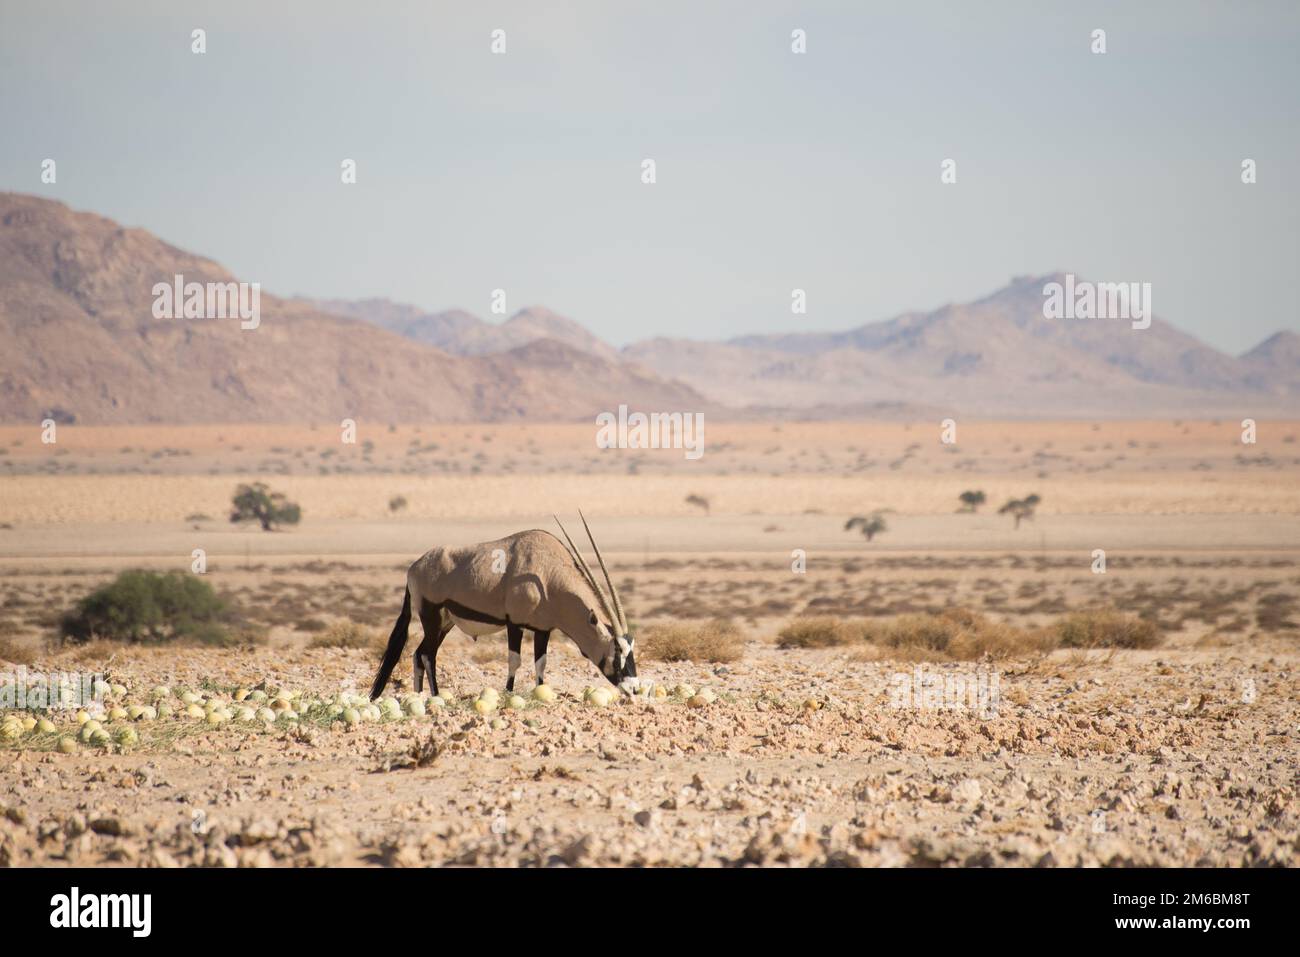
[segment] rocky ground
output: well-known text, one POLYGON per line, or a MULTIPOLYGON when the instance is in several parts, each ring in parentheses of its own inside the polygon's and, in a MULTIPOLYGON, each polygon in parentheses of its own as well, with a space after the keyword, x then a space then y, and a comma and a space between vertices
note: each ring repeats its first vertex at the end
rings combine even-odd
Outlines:
POLYGON ((755 639, 733 664, 654 663, 642 666, 668 697, 583 704, 582 688, 597 678, 576 654, 555 654, 548 683, 560 693, 554 704, 531 699, 531 675, 519 682, 528 707, 479 713, 472 706, 482 687, 499 684, 504 665, 475 647, 440 660, 446 706, 418 715, 348 724, 328 717, 326 703, 367 683, 374 657, 362 650, 265 648, 243 652, 135 650, 119 654, 106 677, 126 690, 107 704, 157 701, 153 688, 166 681, 178 715, 131 723, 140 741, 57 751, 58 739, 75 732, 75 716, 56 712, 56 733, 25 732, 0 749, 0 863, 13 865, 106 864, 157 866, 384 865, 861 865, 865 866, 1296 865, 1299 856, 1300 690, 1293 642, 1258 639, 1209 651, 1183 640, 1152 651, 1070 652, 992 666, 999 682, 995 716, 898 700, 894 674, 974 675, 989 665, 863 661, 840 650, 785 650, 755 639), (293 693, 300 720, 241 721, 232 694, 241 687, 293 693), (182 688, 236 715, 217 726, 183 715, 182 688), (693 708, 677 686, 712 689, 717 699, 693 708))

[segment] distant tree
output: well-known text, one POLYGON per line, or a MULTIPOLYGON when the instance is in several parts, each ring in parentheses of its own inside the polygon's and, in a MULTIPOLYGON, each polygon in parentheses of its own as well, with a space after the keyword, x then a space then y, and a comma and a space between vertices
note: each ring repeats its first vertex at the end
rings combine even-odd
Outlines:
POLYGON ((398 495, 390 498, 388 505, 390 511, 395 513, 406 508, 408 504, 407 500, 404 496, 398 495))
POLYGON ((1035 492, 1022 499, 1009 499, 999 510, 999 514, 1011 514, 1015 520, 1015 528, 1018 529, 1022 519, 1033 520, 1036 507, 1042 500, 1035 492))
POLYGON ((874 512, 868 516, 853 516, 845 524, 845 531, 849 531, 855 528, 859 529, 868 542, 872 541, 875 535, 888 530, 887 524, 881 512, 874 512))
POLYGON ((959 498, 963 506, 961 511, 968 512, 975 512, 979 506, 985 503, 986 497, 984 491, 974 490, 976 491, 969 490, 962 493, 959 498))
POLYGON ((689 494, 685 499, 686 504, 701 508, 705 514, 709 514, 710 510, 710 504, 708 499, 702 496, 694 494, 689 494))
POLYGON ((282 493, 272 492, 266 484, 258 482, 250 485, 242 484, 238 486, 232 499, 232 511, 230 519, 232 523, 259 521, 263 530, 270 531, 280 525, 295 525, 301 520, 301 510, 298 504, 289 502, 282 493))

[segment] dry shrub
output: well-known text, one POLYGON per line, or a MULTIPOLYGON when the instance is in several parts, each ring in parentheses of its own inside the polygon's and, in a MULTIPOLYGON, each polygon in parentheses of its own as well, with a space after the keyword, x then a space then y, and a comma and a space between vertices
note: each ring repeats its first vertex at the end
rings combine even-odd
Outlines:
POLYGON ((896 651, 909 658, 928 658, 970 660, 988 656, 997 658, 1029 655, 1049 650, 1055 643, 1050 633, 993 621, 981 614, 967 609, 954 609, 938 614, 919 614, 905 615, 887 623, 871 626, 866 636, 868 641, 896 651))
POLYGON ((1164 639, 1158 626, 1149 620, 1111 610, 1095 610, 1073 613, 1049 628, 1025 628, 992 620, 979 613, 962 607, 938 613, 909 613, 885 622, 866 622, 830 617, 799 618, 789 623, 777 634, 780 648, 820 648, 859 645, 851 652, 855 660, 872 661, 887 658, 913 661, 1021 657, 1046 654, 1057 648, 1089 649, 1102 648, 1152 648, 1164 639))
POLYGON ((486 664, 501 660, 509 650, 502 647, 503 643, 499 641, 485 641, 481 643, 475 642, 470 652, 471 660, 478 664, 486 664))
POLYGON ((35 661, 37 649, 28 644, 19 642, 6 637, 0 637, 0 661, 18 665, 30 665, 35 661))
POLYGON ((1154 622, 1131 615, 1126 615, 1112 609, 1094 609, 1070 614, 1056 624, 1054 628, 1057 641, 1061 647, 1076 648, 1097 648, 1102 647, 1135 649, 1154 648, 1162 642, 1163 636, 1154 622))
POLYGON ((1288 630, 1296 630, 1299 626, 1289 617, 1295 610, 1295 596, 1283 593, 1275 593, 1261 596, 1256 609, 1256 625, 1262 630, 1269 632, 1288 630))
POLYGON ((309 643, 310 648, 328 648, 382 650, 386 644, 383 636, 349 619, 341 619, 328 626, 324 631, 313 636, 309 643))
POLYGON ((797 618, 784 626, 778 634, 778 646, 782 648, 822 648, 839 646, 863 641, 867 632, 864 623, 828 616, 797 618))
POLYGON ((50 645, 54 659, 61 665, 87 665, 97 668, 103 667, 106 662, 117 656, 124 655, 126 648, 120 643, 104 639, 97 640, 75 645, 61 645, 54 643, 50 645))
POLYGON ((650 660, 725 663, 736 661, 743 654, 743 639, 740 629, 728 619, 716 619, 700 624, 683 624, 679 623, 646 627, 638 638, 637 644, 643 655, 650 660))

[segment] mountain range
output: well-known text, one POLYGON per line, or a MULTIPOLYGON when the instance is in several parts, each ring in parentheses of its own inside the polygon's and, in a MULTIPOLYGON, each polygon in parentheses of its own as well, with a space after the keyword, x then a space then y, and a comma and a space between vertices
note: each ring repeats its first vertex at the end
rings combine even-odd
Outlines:
POLYGON ((848 330, 741 336, 720 342, 658 337, 615 349, 580 324, 543 307, 527 308, 498 323, 458 310, 429 312, 380 298, 349 301, 262 296, 259 327, 244 331, 237 319, 156 319, 154 285, 182 274, 186 282, 229 283, 238 280, 217 263, 167 244, 148 233, 43 198, 0 192, 0 422, 33 421, 48 416, 85 423, 310 421, 365 417, 385 421, 585 420, 621 404, 645 411, 703 411, 715 416, 815 418, 934 415, 1037 417, 1294 415, 1300 407, 1300 335, 1281 331, 1239 357, 1220 352, 1158 318, 1141 330, 1122 320, 1046 319, 1043 286, 1063 276, 1020 277, 980 300, 863 324, 848 330))
POLYGON ((325 312, 310 303, 261 294, 258 328, 245 330, 238 319, 155 319, 153 287, 182 274, 186 283, 229 283, 237 279, 215 262, 170 246, 143 230, 124 228, 107 218, 70 210, 61 203, 18 194, 0 196, 0 422, 39 421, 44 417, 84 423, 308 422, 366 418, 386 422, 425 422, 589 419, 628 400, 654 409, 717 410, 717 406, 688 387, 617 357, 609 358, 550 337, 522 335, 499 351, 455 355, 374 324, 325 312))

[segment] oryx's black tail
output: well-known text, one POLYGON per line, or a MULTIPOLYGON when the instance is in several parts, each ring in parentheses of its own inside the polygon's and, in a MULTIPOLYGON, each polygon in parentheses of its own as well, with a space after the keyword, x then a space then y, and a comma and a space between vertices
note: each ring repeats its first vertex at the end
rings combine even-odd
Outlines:
POLYGON ((387 646, 379 669, 370 692, 370 700, 375 700, 384 690, 393 670, 401 656, 408 637, 408 631, 411 614, 411 599, 409 586, 405 591, 404 601, 387 646))

